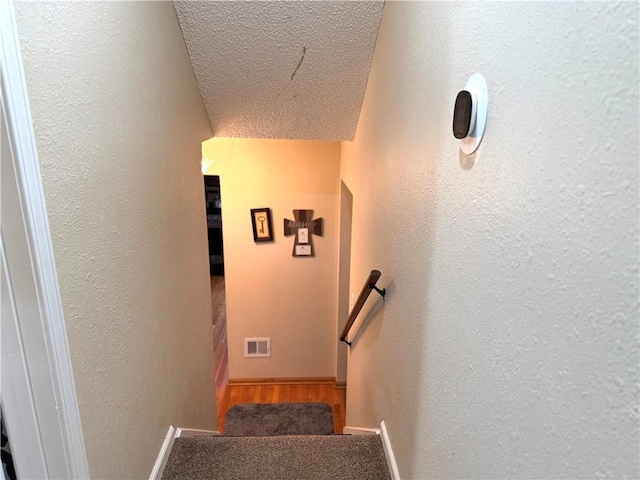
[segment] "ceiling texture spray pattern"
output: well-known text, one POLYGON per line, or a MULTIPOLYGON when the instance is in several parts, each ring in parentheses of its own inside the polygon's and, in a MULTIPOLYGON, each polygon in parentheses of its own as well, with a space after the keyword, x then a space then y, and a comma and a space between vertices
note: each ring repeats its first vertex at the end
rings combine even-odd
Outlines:
POLYGON ((332 140, 352 140, 356 129, 383 7, 383 1, 308 1, 178 1, 174 3, 187 48, 214 134, 218 137, 332 140))

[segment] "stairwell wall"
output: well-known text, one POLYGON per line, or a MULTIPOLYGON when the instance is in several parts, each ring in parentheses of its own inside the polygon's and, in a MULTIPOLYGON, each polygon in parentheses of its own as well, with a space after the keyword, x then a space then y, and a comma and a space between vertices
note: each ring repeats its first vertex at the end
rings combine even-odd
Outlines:
POLYGON ((340 181, 340 142, 237 139, 215 138, 203 143, 203 156, 214 161, 205 173, 220 176, 222 201, 229 364, 229 377, 233 379, 251 378, 334 377, 336 373, 337 323, 337 295, 340 181), (315 219, 323 218, 323 236, 312 236, 315 253, 314 257, 292 257, 294 236, 284 236, 284 219, 293 219, 293 209, 313 209, 315 219), (265 207, 271 208, 274 242, 254 243, 250 209, 265 207), (244 358, 244 338, 267 337, 271 338, 271 358, 244 358))
POLYGON ((15 2, 15 6, 59 279, 91 478, 148 478, 170 424, 205 429, 216 429, 216 412, 204 197, 200 161, 200 145, 211 133, 173 7, 171 2, 15 2))
POLYGON ((386 2, 355 142, 342 143, 342 179, 353 194, 351 293, 357 294, 372 267, 383 271, 379 284, 388 290, 385 304, 373 294, 348 357, 347 425, 374 426, 385 420, 403 478, 638 478, 639 329, 638 240, 639 206, 638 3, 610 3, 386 2), (454 98, 475 71, 484 74, 490 91, 488 129, 478 154, 462 155, 451 130, 454 98))

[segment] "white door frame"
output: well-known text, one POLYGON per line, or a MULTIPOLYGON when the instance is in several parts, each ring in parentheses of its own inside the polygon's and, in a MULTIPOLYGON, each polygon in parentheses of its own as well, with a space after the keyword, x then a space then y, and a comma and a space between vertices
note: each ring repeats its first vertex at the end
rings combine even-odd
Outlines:
MULTIPOLYGON (((11 0, 0 0, 1 79, 2 95, 2 114, 10 144, 10 160, 4 157, 2 162, 11 161, 13 168, 11 172, 18 200, 7 217, 21 218, 21 229, 10 229, 1 224, 2 246, 8 258, 8 276, 10 296, 16 300, 15 304, 29 306, 22 311, 17 310, 16 329, 27 366, 23 376, 29 389, 34 412, 24 414, 24 405, 16 405, 15 395, 9 395, 6 388, 12 389, 11 380, 4 380, 15 376, 3 374, 2 389, 8 395, 2 395, 3 409, 8 424, 19 425, 24 419, 24 426, 35 419, 39 434, 40 445, 31 445, 35 451, 42 450, 42 459, 47 467, 49 477, 88 478, 89 473, 72 368, 53 252, 24 72, 13 8, 11 0), (28 255, 17 255, 10 245, 20 245, 28 255), (52 459, 54 450, 61 451, 63 458, 52 459), (28 281, 15 283, 18 272, 28 281), (53 449, 54 440, 61 444, 53 449)), ((21 435, 15 427, 9 436, 21 435)), ((2 183, 12 180, 5 177, 2 183)))

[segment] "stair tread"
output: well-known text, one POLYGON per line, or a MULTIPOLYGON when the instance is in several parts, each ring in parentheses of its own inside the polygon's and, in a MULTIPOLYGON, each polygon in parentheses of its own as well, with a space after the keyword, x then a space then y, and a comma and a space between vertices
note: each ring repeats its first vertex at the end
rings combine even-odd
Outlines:
POLYGON ((380 437, 376 435, 352 435, 293 436, 236 437, 192 437, 176 439, 162 478, 166 480, 199 479, 233 480, 266 479, 291 480, 314 479, 390 480, 388 468, 380 437))

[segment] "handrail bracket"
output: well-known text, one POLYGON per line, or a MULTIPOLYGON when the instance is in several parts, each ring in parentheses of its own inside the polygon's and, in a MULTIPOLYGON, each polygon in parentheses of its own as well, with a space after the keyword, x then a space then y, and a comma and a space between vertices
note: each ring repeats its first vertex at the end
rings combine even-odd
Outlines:
POLYGON ((385 302, 386 288, 380 289, 375 285, 371 285, 371 288, 381 295, 381 296, 383 299, 385 302))

